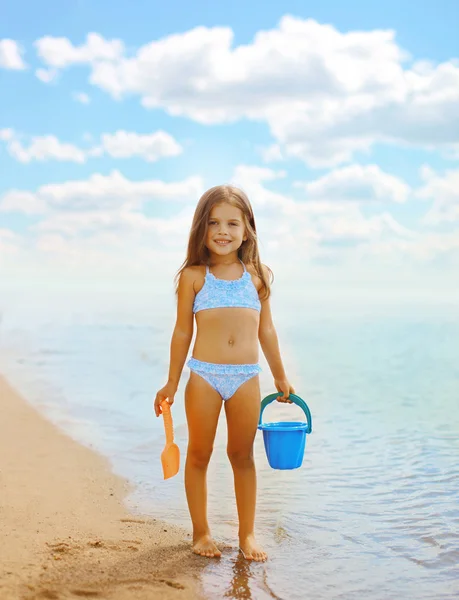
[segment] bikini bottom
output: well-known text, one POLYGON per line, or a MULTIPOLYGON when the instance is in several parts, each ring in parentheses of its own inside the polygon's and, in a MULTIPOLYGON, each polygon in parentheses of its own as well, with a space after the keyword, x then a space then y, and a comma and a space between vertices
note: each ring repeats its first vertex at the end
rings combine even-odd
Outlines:
POLYGON ((231 398, 242 384, 261 372, 261 367, 257 364, 225 364, 211 363, 200 361, 192 357, 187 364, 191 371, 195 372, 211 385, 220 395, 225 401, 231 398))

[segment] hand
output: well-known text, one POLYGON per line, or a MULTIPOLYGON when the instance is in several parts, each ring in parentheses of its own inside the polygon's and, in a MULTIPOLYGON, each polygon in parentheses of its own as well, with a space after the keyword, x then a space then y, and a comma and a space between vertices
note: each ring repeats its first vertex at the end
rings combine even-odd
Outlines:
POLYGON ((278 402, 289 403, 293 403, 289 398, 290 393, 295 393, 294 388, 290 384, 287 379, 274 380, 275 386, 278 392, 282 392, 283 395, 278 397, 277 400, 278 402))
POLYGON ((157 392, 154 402, 154 408, 156 416, 159 417, 162 412, 161 406, 161 402, 167 399, 171 406, 174 402, 174 397, 177 390, 177 385, 169 382, 157 392))

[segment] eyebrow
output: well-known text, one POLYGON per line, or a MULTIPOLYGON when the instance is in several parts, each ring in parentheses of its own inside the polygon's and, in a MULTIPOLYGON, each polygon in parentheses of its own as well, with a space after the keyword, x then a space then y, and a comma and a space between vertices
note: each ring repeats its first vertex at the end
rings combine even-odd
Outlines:
MULTIPOLYGON (((236 218, 234 218, 232 219, 228 219, 228 221, 233 222, 241 223, 239 222, 241 221, 236 218)), ((210 216, 209 219, 210 220, 216 220, 218 221, 219 219, 215 217, 210 216)))

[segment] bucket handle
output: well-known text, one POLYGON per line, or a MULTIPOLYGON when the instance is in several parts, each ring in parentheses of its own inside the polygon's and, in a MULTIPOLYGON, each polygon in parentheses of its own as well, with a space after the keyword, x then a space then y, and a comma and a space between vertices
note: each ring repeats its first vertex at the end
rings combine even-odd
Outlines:
MULTIPOLYGON (((308 406, 304 400, 298 396, 290 392, 289 397, 293 403, 297 404, 305 412, 307 419, 307 426, 306 433, 312 433, 312 418, 311 413, 308 406)), ((265 408, 269 404, 275 400, 279 397, 283 395, 282 393, 274 393, 267 396, 262 400, 259 421, 259 426, 262 425, 262 416, 265 408)))

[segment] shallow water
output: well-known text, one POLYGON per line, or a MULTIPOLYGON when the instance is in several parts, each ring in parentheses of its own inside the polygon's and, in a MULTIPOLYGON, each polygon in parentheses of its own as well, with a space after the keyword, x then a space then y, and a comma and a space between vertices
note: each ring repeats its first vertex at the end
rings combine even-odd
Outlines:
MULTIPOLYGON (((334 312, 318 307, 300 320, 277 313, 277 327, 288 374, 299 395, 306 399, 313 415, 313 433, 308 437, 303 467, 293 471, 279 471, 269 468, 260 431, 254 449, 258 472, 257 534, 271 555, 266 564, 247 564, 237 553, 237 522, 231 470, 225 454, 226 432, 223 410, 209 472, 209 514, 215 537, 225 545, 222 560, 208 562, 202 578, 208 598, 356 599, 376 600, 399 597, 426 599, 456 598, 459 590, 459 369, 456 357, 459 339, 459 311, 416 307, 370 311, 334 312)), ((164 442, 161 418, 156 420, 150 408, 155 391, 166 381, 173 313, 127 304, 116 309, 76 307, 62 303, 57 311, 45 305, 32 311, 24 305, 4 306, 0 342, 2 370, 28 399, 75 438, 109 456, 115 471, 136 483, 136 490, 129 499, 129 508, 190 527, 183 485, 183 467, 177 477, 163 482, 159 457, 164 442)), ((187 434, 183 406, 183 391, 188 372, 186 367, 173 411, 177 440, 184 460, 187 434)), ((300 408, 274 403, 265 410, 265 420, 302 419, 300 408)), ((274 391, 268 365, 262 360, 262 396, 274 391)))

